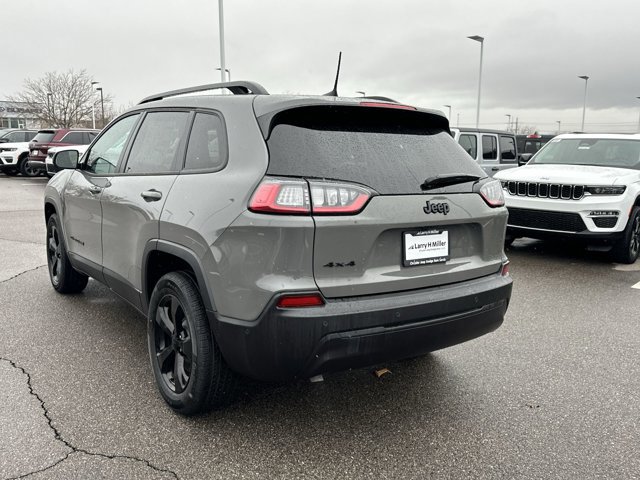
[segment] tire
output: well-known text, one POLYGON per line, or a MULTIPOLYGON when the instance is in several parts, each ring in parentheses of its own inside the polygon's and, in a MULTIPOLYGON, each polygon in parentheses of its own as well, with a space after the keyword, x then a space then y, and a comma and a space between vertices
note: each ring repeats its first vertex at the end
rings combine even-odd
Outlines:
POLYGON ((151 295, 147 326, 148 347, 151 364, 156 383, 161 395, 169 406, 178 413, 187 416, 206 412, 212 409, 225 406, 233 399, 236 383, 236 376, 228 367, 212 334, 202 300, 194 281, 184 272, 172 272, 161 277, 151 295))
POLYGON ((504 247, 506 248, 510 247, 517 238, 515 236, 507 234, 505 237, 504 243, 504 247))
POLYGON ((617 242, 612 248, 611 253, 614 260, 619 263, 632 264, 636 261, 640 252, 640 208, 636 206, 632 209, 627 226, 625 229, 622 239, 617 242))
POLYGON ((64 240, 57 215, 52 213, 47 222, 47 242, 46 242, 49 277, 53 287, 57 292, 63 294, 78 293, 85 289, 88 282, 88 276, 76 271, 71 264, 68 257, 64 240))
POLYGON ((26 177, 36 177, 40 175, 40 171, 32 168, 27 165, 28 158, 29 157, 25 156, 20 159, 18 164, 18 168, 21 174, 26 177))

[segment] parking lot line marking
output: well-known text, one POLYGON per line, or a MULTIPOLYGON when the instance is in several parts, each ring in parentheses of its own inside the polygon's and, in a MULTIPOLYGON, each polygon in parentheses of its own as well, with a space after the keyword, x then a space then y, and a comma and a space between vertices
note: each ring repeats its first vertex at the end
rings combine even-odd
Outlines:
POLYGON ((630 288, 639 289, 640 289, 640 282, 637 283, 631 286, 633 287, 630 288))

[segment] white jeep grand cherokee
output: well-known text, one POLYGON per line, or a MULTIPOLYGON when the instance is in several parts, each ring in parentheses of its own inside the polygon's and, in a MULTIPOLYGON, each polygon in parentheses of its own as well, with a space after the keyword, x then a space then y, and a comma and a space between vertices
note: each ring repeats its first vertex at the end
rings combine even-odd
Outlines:
POLYGON ((564 134, 556 137, 549 142, 523 167, 499 172, 495 177, 501 181, 504 189, 509 215, 507 230, 507 244, 519 237, 545 238, 557 236, 568 237, 590 243, 600 243, 611 246, 611 253, 615 261, 623 263, 634 263, 640 251, 640 135, 610 134, 564 134))

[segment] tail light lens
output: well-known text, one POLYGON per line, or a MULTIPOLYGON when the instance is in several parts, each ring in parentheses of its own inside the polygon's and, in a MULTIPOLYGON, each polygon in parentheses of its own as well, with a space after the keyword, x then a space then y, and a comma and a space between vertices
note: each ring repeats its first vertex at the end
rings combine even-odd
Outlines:
POLYGON ((356 185, 346 183, 298 180, 271 178, 267 177, 257 188, 249 204, 249 209, 256 212, 267 213, 313 215, 351 215, 359 213, 375 193, 367 188, 356 185))
POLYGON ((502 185, 499 180, 494 180, 483 184, 479 191, 481 196, 488 205, 493 208, 499 207, 504 205, 505 203, 502 185))
POLYGON ((510 263, 507 259, 507 261, 504 261, 501 268, 501 275, 504 276, 508 276, 510 272, 510 263))

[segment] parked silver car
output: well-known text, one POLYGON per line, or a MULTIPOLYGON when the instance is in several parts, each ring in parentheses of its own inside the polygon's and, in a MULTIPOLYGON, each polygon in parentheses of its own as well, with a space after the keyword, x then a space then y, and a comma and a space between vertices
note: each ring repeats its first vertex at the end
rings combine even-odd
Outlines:
POLYGON ((147 316, 150 360, 161 395, 171 407, 186 415, 222 405, 231 398, 236 373, 263 380, 290 380, 415 356, 472 339, 496 329, 503 322, 512 286, 503 247, 507 216, 501 183, 490 178, 454 143, 445 117, 437 112, 380 100, 318 96, 268 95, 264 88, 250 81, 190 88, 151 96, 107 126, 79 161, 53 160, 61 171, 48 184, 45 195, 48 263, 52 286, 60 293, 81 292, 90 276, 103 283, 147 316), (205 95, 205 90, 228 88, 235 95, 205 95))

